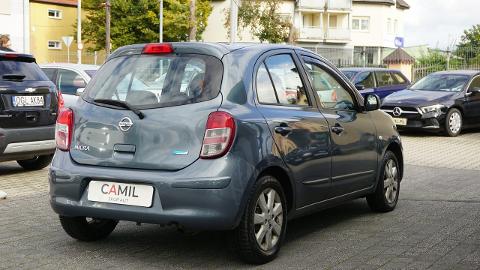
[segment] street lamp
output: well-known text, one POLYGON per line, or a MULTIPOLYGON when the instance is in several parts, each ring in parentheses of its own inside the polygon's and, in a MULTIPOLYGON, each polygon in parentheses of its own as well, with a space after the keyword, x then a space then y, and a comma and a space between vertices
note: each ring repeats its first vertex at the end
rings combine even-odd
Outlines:
POLYGON ((159 42, 162 43, 163 41, 163 0, 159 0, 160 5, 159 10, 159 42))

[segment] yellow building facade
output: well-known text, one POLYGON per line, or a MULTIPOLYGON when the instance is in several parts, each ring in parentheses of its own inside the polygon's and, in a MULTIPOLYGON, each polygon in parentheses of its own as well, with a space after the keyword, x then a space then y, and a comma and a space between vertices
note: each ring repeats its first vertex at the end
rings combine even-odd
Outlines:
POLYGON ((30 48, 31 52, 36 58, 38 63, 66 62, 77 63, 77 51, 76 32, 74 26, 77 19, 77 0, 30 0, 30 48), (74 38, 70 45, 69 54, 68 49, 62 38, 68 36, 74 38))

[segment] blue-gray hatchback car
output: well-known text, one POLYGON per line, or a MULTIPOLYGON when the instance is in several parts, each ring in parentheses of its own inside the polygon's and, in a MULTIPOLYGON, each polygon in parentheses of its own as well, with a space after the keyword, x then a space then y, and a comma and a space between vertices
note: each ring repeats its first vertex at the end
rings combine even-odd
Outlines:
POLYGON ((394 210, 397 203, 403 171, 403 158, 401 141, 391 117, 379 110, 379 98, 373 94, 363 98, 348 79, 322 57, 300 48, 281 45, 235 45, 196 43, 162 43, 124 46, 110 56, 74 106, 62 109, 57 120, 56 133, 57 150, 49 172, 51 204, 66 232, 77 240, 92 241, 108 237, 120 220, 171 225, 192 230, 230 230, 233 243, 241 258, 250 263, 264 263, 276 258, 285 234, 288 220, 353 199, 365 197, 373 210, 383 212, 394 210))

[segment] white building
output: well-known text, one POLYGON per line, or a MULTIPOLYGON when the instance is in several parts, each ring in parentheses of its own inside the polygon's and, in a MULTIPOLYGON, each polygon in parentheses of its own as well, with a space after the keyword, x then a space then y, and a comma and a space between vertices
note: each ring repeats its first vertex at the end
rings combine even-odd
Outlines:
MULTIPOLYGON (((313 50, 325 56, 338 65, 377 65, 396 47, 395 40, 401 40, 404 36, 404 23, 403 12, 411 7, 403 0, 284 0, 279 13, 290 19, 296 31, 296 41, 297 45, 313 50)), ((230 0, 212 1, 213 10, 208 22, 208 26, 203 35, 204 41, 229 42, 227 30, 224 26, 227 11, 230 6, 230 0)), ((239 40, 245 42, 258 42, 247 29, 240 32, 239 40)))
POLYGON ((29 37, 29 0, 0 0, 0 34, 7 34, 10 36, 11 48, 16 51, 26 53, 30 52, 29 46, 30 42, 29 37))

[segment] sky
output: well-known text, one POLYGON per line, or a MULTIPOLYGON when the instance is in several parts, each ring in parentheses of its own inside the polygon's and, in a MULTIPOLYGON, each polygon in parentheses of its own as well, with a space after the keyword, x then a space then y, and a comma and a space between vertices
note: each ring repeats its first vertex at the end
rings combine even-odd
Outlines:
POLYGON ((404 16, 405 24, 405 46, 428 45, 431 47, 445 49, 452 44, 460 42, 464 30, 470 28, 476 24, 480 24, 480 0, 406 0, 412 8, 406 12, 404 16))

